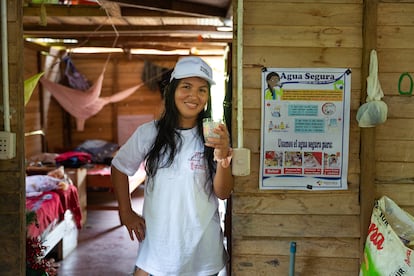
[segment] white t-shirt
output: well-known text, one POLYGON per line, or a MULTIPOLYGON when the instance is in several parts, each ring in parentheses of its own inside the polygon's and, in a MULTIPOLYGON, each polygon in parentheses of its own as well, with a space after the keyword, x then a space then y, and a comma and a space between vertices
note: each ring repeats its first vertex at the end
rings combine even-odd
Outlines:
MULTIPOLYGON (((197 133, 197 128, 186 130, 180 130, 183 144, 170 167, 158 169, 152 183, 145 183, 145 197, 143 209, 143 216, 146 221, 146 237, 139 247, 136 265, 152 275, 158 276, 167 275, 193 276, 200 275, 210 275, 218 273, 225 265, 227 258, 223 243, 223 238, 218 211, 218 200, 214 193, 210 195, 206 192, 204 184, 207 180, 208 170, 203 158, 204 146, 197 133)), ((112 164, 119 170, 129 175, 133 175, 151 147, 156 135, 156 129, 154 121, 139 127, 114 157, 112 164)))

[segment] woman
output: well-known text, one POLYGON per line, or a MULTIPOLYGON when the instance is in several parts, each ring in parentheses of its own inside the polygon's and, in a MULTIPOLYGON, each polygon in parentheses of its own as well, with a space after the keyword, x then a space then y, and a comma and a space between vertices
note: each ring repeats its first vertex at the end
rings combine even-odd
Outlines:
POLYGON ((186 57, 178 61, 171 75, 170 83, 165 90, 165 109, 160 119, 140 126, 112 160, 112 181, 118 201, 121 223, 126 226, 132 241, 136 237, 140 243, 137 258, 135 275, 152 275, 156 276, 167 275, 216 275, 226 265, 227 257, 224 247, 218 212, 218 198, 225 199, 229 197, 233 188, 233 178, 230 165, 231 155, 229 132, 223 123, 213 131, 220 137, 204 139, 202 129, 202 118, 209 117, 210 87, 214 84, 211 68, 199 57, 186 57), (145 187, 145 197, 142 217, 132 210, 129 193, 128 176, 134 174, 143 160, 145 162, 147 175, 145 187))

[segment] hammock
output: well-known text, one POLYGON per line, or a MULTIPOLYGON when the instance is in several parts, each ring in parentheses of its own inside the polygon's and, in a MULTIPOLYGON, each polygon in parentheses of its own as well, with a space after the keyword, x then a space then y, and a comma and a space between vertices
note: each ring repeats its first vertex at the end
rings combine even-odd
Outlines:
POLYGON ((46 90, 50 92, 63 108, 74 117, 76 118, 76 127, 78 131, 84 131, 84 124, 86 120, 99 112, 106 104, 118 102, 126 98, 135 92, 139 88, 145 84, 142 83, 126 89, 108 97, 100 97, 105 69, 104 69, 96 81, 88 90, 84 91, 71 88, 49 80, 43 76, 40 81, 46 90))

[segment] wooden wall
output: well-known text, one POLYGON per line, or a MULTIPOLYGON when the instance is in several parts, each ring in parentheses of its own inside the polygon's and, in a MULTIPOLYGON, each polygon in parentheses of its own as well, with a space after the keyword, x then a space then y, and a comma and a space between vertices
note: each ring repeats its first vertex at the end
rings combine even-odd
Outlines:
MULTIPOLYGON (((398 91, 398 83, 402 73, 408 72, 414 80, 414 0, 407 3, 402 3, 395 1, 378 3, 378 15, 377 44, 379 71, 379 77, 385 96, 383 100, 388 105, 388 118, 386 122, 376 128, 375 157, 376 172, 375 177, 376 196, 386 195, 393 199, 406 210, 414 215, 414 97, 400 95, 398 91)), ((408 91, 410 85, 406 76, 400 88, 404 91, 408 91)))
MULTIPOLYGON (((24 123, 25 127, 25 133, 27 133, 27 136, 25 136, 25 156, 30 157, 42 152, 44 136, 40 134, 31 134, 29 133, 42 129, 41 104, 39 89, 39 85, 37 85, 34 90, 32 95, 29 101, 26 105, 24 109, 25 115, 25 119, 24 123)), ((23 76, 25 80, 36 74, 40 71, 40 62, 38 52, 34 49, 24 47, 24 55, 25 59, 24 72, 23 76)))
MULTIPOLYGON (((25 109, 25 129, 26 133, 43 128, 46 134, 44 137, 37 135, 29 136, 25 138, 27 158, 43 152, 51 152, 60 153, 64 151, 71 150, 85 141, 91 139, 100 139, 117 143, 117 115, 142 115, 150 114, 157 118, 162 111, 162 99, 160 91, 151 91, 148 86, 144 85, 127 98, 119 102, 105 105, 100 112, 86 120, 84 130, 79 132, 76 128, 75 118, 66 112, 54 98, 48 93, 43 92, 41 84, 39 84, 25 109), (41 110, 45 110, 44 126, 39 122, 42 117, 41 110), (42 148, 42 139, 44 139, 44 145, 42 148)), ((96 54, 92 55, 80 54, 72 54, 71 58, 77 69, 88 78, 89 82, 94 83, 105 67, 104 78, 100 97, 107 97, 143 82, 141 78, 144 68, 144 62, 149 61, 163 68, 172 68, 177 60, 177 56, 165 57, 146 56, 142 57, 135 56, 129 57, 122 54, 118 55, 112 54, 108 60, 109 54, 96 54)), ((25 79, 39 71, 43 70, 44 57, 38 55, 38 49, 32 49, 25 47, 25 57, 29 61, 25 66, 25 79)))
MULTIPOLYGON (((9 86, 10 122, 10 131, 16 134, 16 154, 15 158, 0 161, 0 248, 2 249, 0 253, 0 275, 25 275, 25 264, 26 260, 25 251, 26 240, 25 197, 24 179, 25 175, 24 168, 24 143, 23 139, 24 123, 23 96, 23 47, 22 34, 23 36, 22 23, 22 1, 4 1, 7 6, 6 15, 7 13, 7 32, 8 34, 6 43, 8 50, 8 80, 1 77, 0 100, 1 106, 3 107, 3 96, 6 92, 3 88, 4 82, 8 82, 9 86)), ((4 131, 3 119, 0 122, 1 131, 4 131)), ((0 110, 1 118, 4 118, 4 110, 0 110)), ((5 57, 1 56, 1 65, 5 61, 5 57)))
MULTIPOLYGON (((414 1, 338 0, 286 0, 282 1, 258 0, 245 0, 244 5, 243 46, 243 112, 250 115, 244 117, 244 146, 251 150, 252 172, 250 176, 236 178, 232 209, 232 275, 288 275, 290 241, 297 242, 296 262, 295 266, 297 275, 358 275, 361 255, 374 200, 386 194, 407 211, 414 214, 414 98, 410 96, 401 96, 398 92, 398 81, 402 72, 409 72, 414 78, 414 1), (348 185, 347 191, 260 191, 259 186, 261 99, 261 67, 348 67, 352 69, 351 110, 348 185), (377 49, 379 68, 379 79, 385 95, 383 100, 388 106, 388 120, 375 128, 359 128, 356 117, 359 106, 365 102, 370 50, 377 49)), ((233 68, 236 73, 237 47, 235 42, 234 49, 233 68)), ((406 79, 401 88, 408 90, 409 84, 406 79)), ((236 15, 238 1, 233 1, 236 15)), ((238 97, 234 91, 234 103, 238 97)), ((234 76, 235 84, 238 76, 234 76)))
MULTIPOLYGON (((117 142, 117 115, 134 115, 153 114, 155 119, 159 116, 162 110, 162 100, 160 91, 151 91, 146 84, 126 99, 118 103, 106 105, 99 113, 86 121, 84 131, 76 131, 74 124, 72 127, 72 145, 76 146, 88 139, 98 139, 95 137, 101 137, 100 139, 117 142)), ((163 59, 159 57, 140 57, 134 56, 130 59, 124 55, 112 56, 106 67, 102 92, 101 97, 109 96, 128 88, 144 82, 141 77, 144 69, 144 64, 145 60, 150 61, 159 66, 166 68, 173 68, 177 58, 176 56, 163 59)), ((91 80, 95 80, 105 65, 107 55, 96 58, 78 55, 72 58, 79 71, 86 75, 91 80)))
MULTIPOLYGON (((363 26, 363 0, 345 1, 295 1, 245 0, 244 5, 243 46, 243 92, 244 114, 250 114, 244 117, 244 146, 251 150, 251 176, 236 177, 235 190, 233 195, 232 218, 232 275, 287 275, 289 270, 290 241, 297 242, 296 265, 297 275, 357 275, 359 271, 360 243, 360 206, 359 202, 360 174, 360 132, 355 118, 356 112, 360 104, 361 86, 361 70, 363 42, 362 32, 363 26), (345 191, 259 191, 261 105, 261 67, 335 67, 352 69, 351 111, 348 184, 349 189, 345 191)), ((236 73, 237 49, 235 44, 233 64, 236 73)), ((237 8, 237 0, 233 4, 237 8)))

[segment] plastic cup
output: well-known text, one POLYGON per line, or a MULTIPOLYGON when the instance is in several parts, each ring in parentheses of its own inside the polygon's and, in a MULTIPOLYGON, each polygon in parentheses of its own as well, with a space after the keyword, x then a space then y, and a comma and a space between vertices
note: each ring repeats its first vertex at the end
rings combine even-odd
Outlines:
POLYGON ((208 137, 209 138, 220 138, 220 136, 218 134, 214 133, 214 129, 218 127, 221 123, 221 121, 219 120, 214 120, 211 118, 204 118, 203 121, 203 134, 206 141, 208 137))

